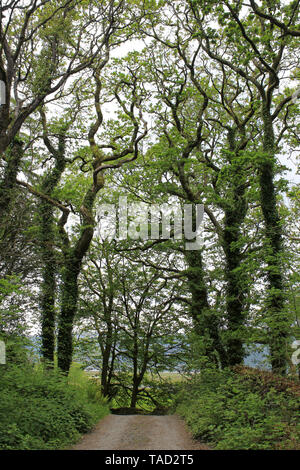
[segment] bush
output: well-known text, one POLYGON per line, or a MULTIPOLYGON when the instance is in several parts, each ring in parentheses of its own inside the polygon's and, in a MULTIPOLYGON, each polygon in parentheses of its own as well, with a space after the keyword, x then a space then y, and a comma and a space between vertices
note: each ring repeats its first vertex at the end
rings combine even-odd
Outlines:
POLYGON ((82 372, 72 370, 69 378, 63 376, 57 371, 43 371, 41 367, 34 366, 28 365, 4 367, 0 368, 0 449, 20 449, 24 450, 33 449, 57 449, 65 447, 77 441, 81 434, 90 430, 95 423, 109 412, 106 401, 101 395, 96 384, 91 382, 82 372))
POLYGON ((299 449, 300 428, 299 423, 299 394, 291 392, 291 388, 277 390, 270 382, 267 388, 264 380, 260 382, 258 377, 253 387, 253 373, 249 381, 245 375, 240 375, 232 371, 218 371, 208 370, 190 380, 181 391, 176 400, 176 411, 185 419, 191 430, 194 437, 210 443, 216 449, 231 449, 235 450, 242 449, 299 449))

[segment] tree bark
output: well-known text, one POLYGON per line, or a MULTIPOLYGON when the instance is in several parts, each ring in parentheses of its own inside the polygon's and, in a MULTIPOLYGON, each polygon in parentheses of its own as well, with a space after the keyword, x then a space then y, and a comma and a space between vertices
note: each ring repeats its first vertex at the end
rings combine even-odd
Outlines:
POLYGON ((134 381, 132 390, 130 406, 131 408, 135 408, 137 403, 138 391, 139 383, 138 383, 134 381))
POLYGON ((5 219, 9 214, 9 213, 14 196, 14 190, 16 186, 17 175, 20 167, 21 160, 23 156, 23 143, 20 139, 16 137, 8 149, 6 153, 6 165, 4 173, 4 177, 0 184, 0 212, 1 224, 4 225, 5 223, 5 219))
MULTIPOLYGON (((39 208, 39 224, 41 257, 43 266, 42 271, 41 297, 40 301, 42 317, 42 351, 43 359, 47 362, 48 366, 53 367, 54 362, 55 340, 55 314, 56 276, 57 268, 56 257, 54 247, 55 232, 54 227, 54 209, 53 205, 45 200, 41 200, 39 208)), ((55 153, 56 161, 55 167, 44 177, 41 187, 42 193, 51 196, 53 191, 59 182, 66 165, 64 154, 64 144, 59 152, 55 153)))
POLYGON ((240 236, 240 226, 243 221, 246 214, 246 203, 244 197, 244 188, 237 186, 233 192, 233 203, 232 207, 225 210, 225 218, 222 245, 225 255, 225 269, 226 295, 226 310, 228 327, 226 345, 228 361, 228 365, 232 366, 243 362, 244 355, 243 340, 241 336, 241 328, 243 327, 245 319, 245 294, 246 286, 243 280, 241 270, 242 254, 239 246, 240 236))
POLYGON ((263 131, 263 150, 265 154, 264 158, 259 167, 260 195, 260 199, 265 225, 265 245, 267 253, 266 259, 267 267, 267 277, 269 286, 267 302, 269 333, 269 342, 272 370, 276 373, 285 374, 287 365, 286 354, 286 344, 288 336, 289 321, 284 311, 285 298, 282 268, 282 256, 283 252, 282 233, 276 198, 276 189, 274 183, 275 145, 275 141, 272 118, 270 111, 270 106, 264 101, 262 107, 263 131))
POLYGON ((111 372, 110 362, 112 349, 113 345, 112 338, 112 328, 111 324, 108 324, 107 334, 106 336, 104 348, 101 344, 100 347, 102 346, 102 356, 101 379, 101 388, 103 396, 109 396, 110 388, 111 376, 110 372, 111 372))
POLYGON ((68 373, 71 365, 73 348, 72 345, 72 333, 74 317, 77 309, 78 291, 78 277, 80 273, 82 261, 87 252, 93 237, 94 230, 93 225, 94 223, 92 213, 93 205, 97 194, 104 184, 98 176, 99 184, 93 184, 86 194, 81 209, 82 220, 81 229, 81 233, 74 247, 68 246, 65 250, 65 259, 62 276, 62 288, 61 309, 59 322, 58 339, 58 366, 64 373, 68 373))
POLYGON ((240 228, 245 218, 247 211, 247 203, 245 195, 245 177, 243 169, 235 160, 239 155, 237 150, 238 144, 236 141, 236 129, 233 128, 228 131, 228 139, 229 149, 233 155, 229 161, 231 169, 230 188, 228 196, 223 205, 225 214, 224 221, 224 226, 221 242, 225 256, 225 267, 224 271, 226 286, 226 312, 228 329, 225 333, 228 365, 233 366, 242 363, 244 358, 243 338, 241 330, 244 324, 246 315, 245 308, 245 296, 247 288, 247 280, 243 279, 242 266, 242 252, 240 244, 241 235, 240 228))
POLYGON ((202 258, 202 254, 200 250, 196 251, 185 252, 185 257, 189 266, 187 273, 188 283, 192 298, 191 315, 193 321, 195 333, 204 339, 206 348, 205 355, 210 358, 212 362, 223 367, 227 366, 226 352, 221 342, 219 327, 219 322, 215 312, 213 312, 209 305, 207 290, 204 279, 204 275, 202 258))

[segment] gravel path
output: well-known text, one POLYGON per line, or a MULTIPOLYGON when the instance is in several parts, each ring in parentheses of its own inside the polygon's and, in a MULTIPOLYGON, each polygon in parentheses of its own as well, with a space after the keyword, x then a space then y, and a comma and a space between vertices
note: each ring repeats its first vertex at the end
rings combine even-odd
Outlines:
POLYGON ((206 450, 208 447, 193 440, 184 423, 178 416, 171 415, 165 416, 129 415, 122 416, 118 415, 109 415, 102 419, 91 433, 85 435, 82 439, 73 449, 76 450, 206 450))

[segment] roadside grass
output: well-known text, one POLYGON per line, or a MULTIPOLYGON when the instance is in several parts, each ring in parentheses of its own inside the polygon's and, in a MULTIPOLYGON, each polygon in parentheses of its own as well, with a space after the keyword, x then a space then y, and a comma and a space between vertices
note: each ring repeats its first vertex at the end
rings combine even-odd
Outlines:
POLYGON ((56 370, 52 371, 44 371, 41 365, 22 364, 1 368, 0 385, 0 450, 45 450, 62 449, 78 441, 81 435, 89 431, 102 418, 109 413, 109 406, 99 391, 99 386, 88 378, 78 365, 72 365, 69 378, 64 376, 56 370))

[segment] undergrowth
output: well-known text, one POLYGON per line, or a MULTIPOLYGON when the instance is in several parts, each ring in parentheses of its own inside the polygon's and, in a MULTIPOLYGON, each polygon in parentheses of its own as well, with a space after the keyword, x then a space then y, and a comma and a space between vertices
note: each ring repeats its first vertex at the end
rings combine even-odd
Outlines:
POLYGON ((12 450, 61 449, 76 442, 82 434, 91 429, 96 422, 110 412, 105 399, 100 394, 98 385, 94 383, 77 367, 73 366, 68 378, 57 371, 43 371, 41 366, 35 366, 28 364, 22 364, 8 367, 2 366, 0 370, 0 450, 12 450))
POLYGON ((299 420, 300 390, 299 383, 283 379, 270 373, 256 372, 247 368, 240 368, 240 370, 232 371, 223 371, 207 370, 189 380, 177 396, 175 403, 176 412, 184 418, 191 430, 194 437, 210 444, 212 448, 226 450, 255 450, 300 449, 300 424, 299 420))

